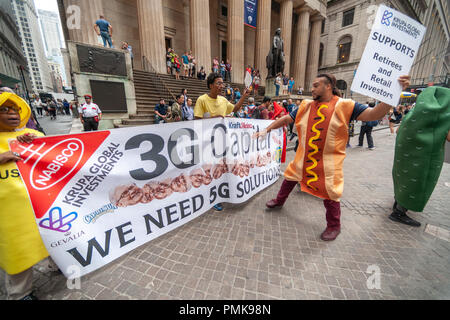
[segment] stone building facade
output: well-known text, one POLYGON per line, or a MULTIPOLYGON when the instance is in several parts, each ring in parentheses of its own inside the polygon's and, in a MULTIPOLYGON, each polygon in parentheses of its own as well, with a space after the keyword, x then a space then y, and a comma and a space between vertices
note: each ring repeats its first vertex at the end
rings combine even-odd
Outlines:
POLYGON ((58 0, 59 9, 66 40, 70 40, 95 45, 99 42, 92 26, 101 13, 112 25, 115 44, 118 48, 122 41, 127 41, 133 48, 135 68, 142 69, 145 58, 156 71, 162 73, 166 72, 165 54, 168 47, 174 48, 177 54, 181 56, 187 50, 192 50, 198 62, 198 68, 203 65, 208 72, 214 57, 225 60, 229 58, 233 67, 232 82, 243 83, 245 66, 250 65, 260 70, 264 80, 267 74, 266 60, 275 30, 281 26, 285 46, 286 64, 285 73, 294 77, 297 86, 308 88, 310 83, 317 73, 319 56, 321 25, 326 16, 326 0, 258 0, 257 25, 255 29, 244 24, 244 0, 98 0, 94 1, 84 0, 58 0))
POLYGON ((447 1, 437 0, 368 0, 333 0, 327 2, 327 17, 322 26, 320 47, 319 72, 334 74, 339 81, 346 84, 347 89, 342 91, 346 97, 350 97, 360 102, 366 102, 369 98, 350 91, 355 72, 358 66, 370 33, 372 21, 376 14, 379 4, 385 4, 411 17, 426 26, 427 30, 410 73, 412 87, 426 86, 429 82, 436 83, 442 83, 450 72, 449 57, 449 10, 447 1))

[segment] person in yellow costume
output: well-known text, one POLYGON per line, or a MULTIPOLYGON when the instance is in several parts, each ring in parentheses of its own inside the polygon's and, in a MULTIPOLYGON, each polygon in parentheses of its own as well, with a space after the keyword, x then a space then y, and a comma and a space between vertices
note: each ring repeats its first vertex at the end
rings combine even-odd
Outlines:
POLYGON ((20 177, 16 162, 22 160, 19 154, 9 151, 8 139, 16 139, 22 143, 29 143, 36 137, 44 135, 40 132, 32 129, 24 128, 31 115, 31 109, 23 99, 13 93, 4 92, 0 94, 0 268, 6 272, 6 280, 7 300, 33 300, 37 299, 32 293, 32 267, 39 262, 49 256, 40 236, 31 205, 25 186, 20 177))
MULTIPOLYGON (((343 172, 343 164, 346 154, 346 146, 349 135, 349 124, 351 120, 365 121, 380 120, 392 107, 382 102, 373 109, 349 99, 343 99, 339 97, 339 92, 336 87, 336 78, 330 74, 319 74, 312 84, 312 94, 313 100, 304 100, 299 108, 274 122, 261 132, 257 133, 254 137, 263 136, 272 130, 295 123, 298 133, 299 146, 294 159, 288 166, 284 174, 285 179, 276 198, 267 202, 266 206, 271 209, 283 206, 293 188, 299 183, 302 191, 323 199, 326 210, 327 227, 321 235, 322 241, 331 241, 336 239, 340 232, 340 198, 342 194, 344 185, 343 172)), ((403 76, 398 79, 404 90, 409 86, 409 76, 403 76)))

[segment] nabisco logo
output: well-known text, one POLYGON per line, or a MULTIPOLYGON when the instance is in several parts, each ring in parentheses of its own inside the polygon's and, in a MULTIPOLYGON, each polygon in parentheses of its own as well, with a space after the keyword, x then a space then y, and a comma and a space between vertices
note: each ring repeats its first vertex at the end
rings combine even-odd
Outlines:
POLYGON ((49 149, 39 157, 32 167, 30 174, 30 182, 32 187, 37 190, 47 190, 63 180, 68 176, 76 169, 82 158, 84 151, 84 145, 82 141, 76 138, 69 138, 58 143, 49 149))

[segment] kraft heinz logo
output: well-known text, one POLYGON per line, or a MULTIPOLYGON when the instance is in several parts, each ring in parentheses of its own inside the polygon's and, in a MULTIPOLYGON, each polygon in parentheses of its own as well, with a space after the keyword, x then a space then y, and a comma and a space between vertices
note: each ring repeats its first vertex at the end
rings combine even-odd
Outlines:
POLYGON ((22 144, 15 140, 10 142, 11 151, 19 153, 23 160, 16 162, 28 191, 36 218, 41 219, 52 208, 55 201, 62 190, 83 167, 88 160, 96 151, 110 134, 110 131, 101 131, 65 136, 44 137, 35 139, 31 144, 22 144))
POLYGON ((84 150, 84 145, 82 141, 78 139, 67 139, 55 145, 43 153, 38 153, 45 147, 45 143, 36 148, 34 144, 28 146, 20 145, 19 148, 23 149, 20 153, 25 163, 33 156, 38 155, 39 157, 32 167, 30 177, 30 183, 32 187, 38 190, 45 190, 50 188, 65 178, 76 169, 82 158, 84 150))

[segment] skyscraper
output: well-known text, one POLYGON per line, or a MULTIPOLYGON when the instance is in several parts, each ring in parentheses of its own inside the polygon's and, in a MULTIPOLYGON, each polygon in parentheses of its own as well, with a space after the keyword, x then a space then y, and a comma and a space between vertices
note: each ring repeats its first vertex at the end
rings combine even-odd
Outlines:
POLYGON ((34 4, 33 0, 11 0, 16 22, 22 43, 23 51, 28 62, 33 91, 38 92, 45 92, 53 90, 52 82, 50 76, 50 72, 44 49, 40 32, 37 13, 34 4))

